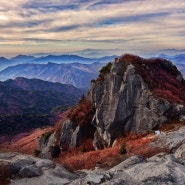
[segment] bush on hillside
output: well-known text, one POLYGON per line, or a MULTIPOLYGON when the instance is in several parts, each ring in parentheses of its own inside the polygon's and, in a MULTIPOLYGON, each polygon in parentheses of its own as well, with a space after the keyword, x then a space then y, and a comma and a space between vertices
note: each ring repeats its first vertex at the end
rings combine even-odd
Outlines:
POLYGON ((41 152, 41 151, 36 149, 34 152, 34 156, 36 157, 40 157, 39 156, 41 152))
POLYGON ((46 132, 42 134, 43 138, 46 140, 48 140, 51 135, 51 132, 46 132))
POLYGON ((81 126, 86 125, 90 123, 91 123, 91 121, 94 115, 95 111, 95 109, 92 104, 91 101, 84 96, 83 96, 77 105, 72 109, 71 110, 68 115, 69 119, 74 122, 81 126))
POLYGON ((120 154, 123 155, 127 153, 126 149, 126 145, 127 144, 123 143, 120 150, 119 151, 120 154))
POLYGON ((59 156, 61 152, 61 150, 59 146, 57 145, 53 146, 51 146, 50 149, 51 154, 52 158, 55 158, 59 156))
POLYGON ((110 72, 112 65, 111 61, 110 63, 109 63, 105 66, 103 66, 101 70, 98 72, 100 72, 99 76, 102 77, 103 77, 108 73, 110 72))

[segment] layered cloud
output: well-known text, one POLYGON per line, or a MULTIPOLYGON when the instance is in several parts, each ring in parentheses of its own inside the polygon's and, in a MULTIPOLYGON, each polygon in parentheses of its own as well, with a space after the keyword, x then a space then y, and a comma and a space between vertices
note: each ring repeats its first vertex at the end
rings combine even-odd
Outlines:
POLYGON ((128 51, 143 51, 148 52, 159 49, 172 48, 182 49, 184 44, 185 34, 185 0, 170 1, 166 0, 103 0, 62 0, 42 0, 38 1, 32 0, 20 0, 8 1, 2 0, 0 10, 0 41, 1 53, 14 53, 19 52, 23 53, 57 51, 70 51, 88 48, 95 48, 104 49, 119 48, 128 51))

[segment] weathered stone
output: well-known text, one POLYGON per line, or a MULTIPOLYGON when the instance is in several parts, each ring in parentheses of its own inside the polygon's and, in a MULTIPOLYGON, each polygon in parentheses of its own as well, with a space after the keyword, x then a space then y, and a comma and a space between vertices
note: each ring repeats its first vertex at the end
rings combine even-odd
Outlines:
MULTIPOLYGON (((15 178, 11 183, 13 185, 30 185, 34 184, 47 185, 57 185, 69 184, 73 185, 82 184, 88 184, 117 185, 148 185, 152 184, 156 185, 160 184, 179 185, 183 185, 185 181, 185 166, 180 163, 175 157, 182 156, 177 152, 178 155, 160 153, 148 159, 145 159, 140 156, 134 156, 124 161, 118 165, 107 171, 101 170, 88 170, 83 170, 83 175, 78 175, 68 172, 66 169, 59 165, 52 165, 52 162, 49 162, 49 160, 45 160, 29 156, 18 154, 15 159, 22 159, 31 158, 35 161, 35 165, 28 165, 28 163, 24 163, 21 169, 15 178), (21 179, 16 179, 19 177, 21 179)), ((11 165, 15 157, 7 161, 7 159, 0 159, 2 163, 4 161, 7 165, 11 165)), ((179 150, 183 147, 179 146, 179 150)))
POLYGON ((61 146, 63 150, 65 150, 69 147, 71 143, 71 139, 75 130, 77 126, 77 124, 69 120, 65 120, 67 121, 64 121, 62 127, 62 131, 60 141, 60 146, 61 146))
POLYGON ((31 165, 35 163, 35 161, 30 158, 26 159, 26 158, 23 157, 25 156, 22 156, 23 158, 20 157, 15 160, 12 161, 12 169, 15 173, 22 169, 23 167, 31 165))
POLYGON ((83 133, 82 135, 82 130, 80 126, 77 126, 72 135, 71 139, 70 146, 77 147, 78 145, 78 143, 82 137, 83 133))
POLYGON ((63 167, 59 165, 58 165, 53 169, 51 174, 56 177, 64 178, 72 180, 73 180, 77 177, 75 175, 71 173, 63 167))
POLYGON ((39 140, 39 144, 41 152, 39 155, 40 158, 51 159, 52 159, 52 156, 51 147, 55 146, 55 145, 57 141, 56 136, 56 132, 52 133, 49 137, 50 138, 46 138, 43 134, 39 140))
POLYGON ((25 178, 29 178, 33 177, 40 176, 42 173, 41 169, 38 168, 34 165, 29 165, 31 166, 26 166, 21 169, 18 174, 20 177, 25 178))
POLYGON ((100 184, 102 181, 103 183, 104 177, 102 174, 90 174, 88 175, 87 175, 86 179, 86 183, 92 185, 100 184))
POLYGON ((19 154, 21 153, 15 152, 11 152, 9 153, 0 153, 0 159, 5 159, 10 160, 19 154))
POLYGON ((55 166, 55 165, 51 160, 45 159, 40 159, 42 160, 38 160, 35 165, 38 166, 36 167, 43 169, 41 168, 47 169, 56 167, 55 166))
MULTIPOLYGON (((97 145, 100 138, 96 138, 97 135, 103 140, 106 146, 110 146, 117 137, 124 134, 130 131, 139 132, 145 132, 150 130, 154 128, 157 124, 165 122, 173 116, 178 119, 184 117, 179 113, 183 112, 183 106, 175 105, 172 104, 167 101, 159 99, 151 93, 147 85, 143 80, 141 76, 136 72, 134 67, 132 64, 128 65, 124 74, 122 70, 121 62, 114 62, 111 70, 109 74, 105 75, 104 80, 103 80, 92 85, 89 92, 89 95, 96 108, 96 112, 92 122, 92 124, 96 127, 98 134, 94 135, 97 145)), ((95 148, 99 148, 96 145, 95 148)))
POLYGON ((174 154, 174 155, 181 163, 185 164, 185 139, 182 143, 177 149, 174 154))
POLYGON ((185 140, 185 126, 183 126, 178 129, 174 131, 170 131, 166 133, 163 132, 157 136, 156 140, 151 143, 150 146, 153 147, 166 148, 170 150, 172 152, 174 152, 185 140))
POLYGON ((135 156, 133 156, 127 159, 118 165, 111 169, 112 171, 117 170, 125 170, 123 169, 128 168, 132 167, 137 164, 142 163, 147 161, 142 157, 137 155, 135 156))
MULTIPOLYGON (((11 153, 4 153, 6 154, 1 154, 2 158, 2 160, 0 157, 0 172, 1 172, 1 168, 5 173, 5 166, 8 167, 6 172, 11 173, 8 175, 14 179, 11 182, 11 184, 16 185, 31 185, 35 184, 44 185, 59 185, 68 184, 74 180, 78 176, 68 171, 63 167, 59 165, 55 165, 52 161, 38 158, 27 155, 16 153, 15 155, 11 155, 11 153), (13 164, 17 166, 17 171, 16 173, 11 170, 13 164)), ((0 174, 1 177, 1 173, 0 174)))

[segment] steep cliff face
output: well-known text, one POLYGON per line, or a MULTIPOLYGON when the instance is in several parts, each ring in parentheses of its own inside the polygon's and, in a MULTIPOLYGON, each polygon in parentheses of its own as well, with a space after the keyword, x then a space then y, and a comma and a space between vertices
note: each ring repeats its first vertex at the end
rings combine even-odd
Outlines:
POLYGON ((167 61, 159 59, 146 60, 136 56, 129 55, 125 55, 114 61, 109 71, 104 71, 97 80, 93 82, 89 91, 89 95, 96 109, 96 112, 94 117, 92 123, 97 129, 95 134, 94 143, 95 148, 99 148, 99 146, 110 146, 117 137, 131 131, 136 132, 145 132, 150 130, 160 123, 164 123, 171 119, 184 119, 185 111, 184 104, 185 106, 185 84, 181 74, 178 72, 177 68, 167 61))

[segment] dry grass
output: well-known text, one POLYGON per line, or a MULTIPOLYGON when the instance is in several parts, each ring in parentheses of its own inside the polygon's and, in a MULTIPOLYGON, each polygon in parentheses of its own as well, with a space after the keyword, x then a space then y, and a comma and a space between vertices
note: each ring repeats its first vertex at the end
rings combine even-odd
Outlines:
POLYGON ((180 128, 180 127, 185 125, 185 121, 172 121, 165 123, 161 124, 156 127, 156 130, 159 130, 165 132, 170 131, 174 131, 180 128))
POLYGON ((70 120, 80 125, 81 126, 85 125, 90 124, 94 115, 94 108, 91 101, 85 97, 80 100, 80 101, 75 107, 70 110, 68 116, 70 120))
POLYGON ((46 132, 48 132, 52 130, 51 126, 46 128, 42 129, 37 129, 29 133, 25 133, 19 134, 12 138, 11 140, 0 145, 0 152, 12 152, 12 151, 16 152, 20 152, 28 154, 33 155, 36 148, 38 148, 38 140, 40 136, 46 132))
POLYGON ((3 140, 0 144, 0 152, 12 152, 12 151, 25 153, 26 154, 34 155, 34 151, 39 148, 38 143, 39 138, 45 133, 48 132, 52 133, 56 131, 56 136, 58 137, 58 141, 59 141, 61 129, 61 125, 68 113, 67 111, 59 115, 60 119, 60 121, 58 121, 54 127, 47 127, 40 129, 36 129, 30 132, 27 132, 19 134, 10 139, 6 138, 3 138, 3 140))
POLYGON ((119 154, 119 147, 114 147, 112 148, 107 148, 103 150, 92 151, 84 153, 74 149, 70 149, 67 153, 62 153, 58 159, 56 159, 56 162, 60 163, 67 168, 71 170, 89 169, 93 168, 98 165, 101 167, 110 167, 118 163, 119 159, 124 157, 119 154))
POLYGON ((93 151, 85 152, 82 151, 82 148, 74 149, 76 148, 71 148, 66 152, 62 152, 58 159, 56 159, 56 162, 61 164, 67 168, 71 170, 90 169, 95 167, 98 165, 103 168, 109 168, 115 165, 129 157, 136 154, 146 156, 146 157, 152 155, 155 151, 159 152, 160 149, 156 150, 149 147, 150 143, 155 140, 155 135, 149 134, 150 135, 142 134, 137 135, 135 134, 131 133, 124 138, 119 139, 114 143, 114 147, 107 148, 102 150, 93 151), (126 154, 122 155, 120 154, 120 150, 123 144, 126 144, 126 154))

